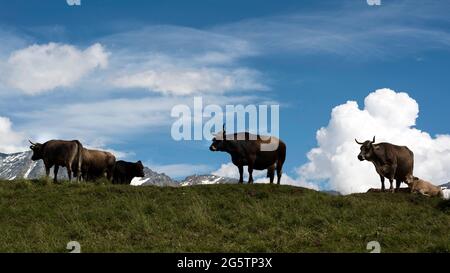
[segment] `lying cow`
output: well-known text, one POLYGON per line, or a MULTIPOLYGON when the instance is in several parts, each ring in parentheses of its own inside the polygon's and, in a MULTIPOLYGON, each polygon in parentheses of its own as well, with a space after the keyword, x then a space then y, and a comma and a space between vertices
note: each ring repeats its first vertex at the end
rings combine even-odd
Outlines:
POLYGON ((413 174, 414 162, 414 153, 405 146, 399 146, 388 143, 383 143, 375 144, 375 136, 372 141, 359 142, 358 140, 354 140, 361 146, 358 158, 361 161, 367 160, 373 163, 377 172, 380 177, 382 185, 382 191, 385 191, 385 178, 388 178, 390 182, 390 191, 393 191, 393 180, 396 179, 396 190, 398 191, 402 182, 407 182, 407 177, 413 174))
POLYGON ((123 161, 117 161, 115 165, 113 177, 113 184, 130 184, 133 178, 136 177, 144 177, 145 175, 144 171, 144 167, 141 161, 139 161, 135 163, 123 161))
POLYGON ((432 197, 439 197, 444 198, 444 194, 441 188, 436 186, 435 186, 429 182, 422 179, 416 177, 410 176, 407 182, 411 190, 411 193, 418 193, 425 196, 432 197))
POLYGON ((85 181, 90 181, 101 178, 106 176, 107 180, 111 180, 113 173, 116 160, 115 156, 111 153, 105 151, 95 150, 83 148, 81 170, 82 176, 85 181))
POLYGON ((210 151, 215 151, 226 152, 230 154, 233 164, 238 167, 240 176, 239 183, 243 183, 243 167, 248 166, 249 179, 248 184, 253 183, 253 170, 263 170, 267 169, 267 177, 270 178, 270 183, 273 184, 275 168, 277 172, 277 183, 280 184, 282 173, 282 168, 285 161, 286 153, 286 146, 284 142, 274 137, 266 137, 257 135, 253 135, 249 133, 237 133, 226 136, 225 127, 224 125, 222 134, 218 134, 213 138, 213 142, 210 147, 210 151), (271 149, 264 149, 263 146, 267 148, 273 147, 271 149))
POLYGON ((80 173, 82 162, 82 153, 83 147, 81 143, 77 140, 68 141, 62 140, 51 140, 42 144, 29 141, 31 144, 30 148, 33 152, 32 159, 33 161, 42 160, 44 161, 46 176, 48 177, 50 172, 50 168, 54 167, 54 182, 57 182, 57 176, 59 167, 66 167, 68 172, 69 182, 72 178, 72 172, 77 173, 77 181, 80 181, 80 173))

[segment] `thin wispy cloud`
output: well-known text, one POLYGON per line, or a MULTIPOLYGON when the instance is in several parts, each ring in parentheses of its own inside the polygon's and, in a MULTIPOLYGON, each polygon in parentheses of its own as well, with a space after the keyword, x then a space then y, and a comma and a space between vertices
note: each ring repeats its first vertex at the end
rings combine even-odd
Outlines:
POLYGON ((244 39, 257 48, 258 52, 265 54, 277 54, 281 52, 289 52, 300 55, 322 54, 351 57, 353 61, 370 60, 375 58, 403 56, 411 53, 435 49, 442 49, 447 50, 450 43, 450 34, 448 30, 449 21, 447 15, 444 16, 442 4, 438 5, 434 2, 419 2, 404 1, 399 3, 389 4, 376 8, 365 5, 358 7, 353 3, 346 3, 340 9, 303 13, 298 13, 245 20, 231 24, 215 27, 212 31, 225 34, 244 39))

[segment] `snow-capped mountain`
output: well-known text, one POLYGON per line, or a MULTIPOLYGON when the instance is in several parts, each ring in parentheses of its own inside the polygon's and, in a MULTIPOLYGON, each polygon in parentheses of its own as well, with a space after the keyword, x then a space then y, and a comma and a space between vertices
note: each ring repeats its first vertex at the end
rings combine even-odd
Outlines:
POLYGON ((20 178, 24 178, 33 179, 41 177, 45 174, 43 163, 42 161, 35 162, 31 160, 32 152, 28 150, 27 152, 23 152, 11 154, 0 154, 0 179, 11 180, 20 178))
MULTIPOLYGON (((29 151, 11 154, 6 154, 0 153, 0 179, 5 180, 11 180, 24 178, 27 179, 37 179, 45 176, 45 168, 42 160, 40 160, 35 162, 31 160, 32 152, 29 151)), ((145 177, 133 179, 132 184, 135 185, 147 186, 151 185, 162 186, 171 186, 175 187, 181 185, 185 186, 192 185, 207 184, 230 183, 237 183, 233 179, 225 178, 212 175, 196 175, 187 177, 186 179, 180 182, 175 180, 163 173, 158 173, 146 167, 144 169, 145 177)), ((58 179, 67 179, 68 177, 66 168, 60 166, 58 173, 58 179)), ((53 167, 50 173, 50 177, 53 177, 53 167)))
POLYGON ((145 176, 142 178, 138 177, 134 178, 131 184, 134 185, 148 186, 152 185, 159 186, 170 186, 174 187, 179 186, 179 184, 171 178, 165 174, 163 173, 159 173, 155 172, 147 167, 144 167, 144 172, 145 176))
POLYGON ((215 184, 225 184, 238 183, 238 180, 236 179, 211 175, 193 175, 187 177, 182 181, 180 182, 180 186, 204 185, 215 184))

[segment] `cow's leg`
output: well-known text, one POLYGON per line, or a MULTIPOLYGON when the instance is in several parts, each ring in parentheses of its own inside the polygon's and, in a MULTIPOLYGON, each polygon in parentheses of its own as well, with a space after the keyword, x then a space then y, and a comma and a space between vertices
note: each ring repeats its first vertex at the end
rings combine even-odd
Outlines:
POLYGON ((278 161, 276 168, 277 172, 277 184, 280 185, 282 174, 282 165, 281 161, 278 161))
POLYGON ((70 183, 72 179, 72 169, 70 164, 66 167, 67 169, 69 180, 70 183))
POLYGON ((273 184, 275 171, 275 166, 273 165, 274 166, 270 166, 267 170, 267 176, 270 180, 270 184, 273 184))
POLYGON ((385 192, 385 177, 381 175, 380 176, 382 186, 381 190, 383 191, 381 192, 385 192))
POLYGON ((243 182, 243 166, 241 165, 238 166, 240 178, 239 179, 239 184, 242 184, 243 182))
POLYGON ((50 171, 51 167, 47 165, 45 167, 46 174, 46 178, 48 178, 50 174, 50 171))
POLYGON ((54 183, 58 182, 57 181, 57 176, 59 168, 59 165, 55 165, 54 168, 54 183))
POLYGON ((253 170, 253 166, 249 165, 248 168, 249 177, 248 184, 253 184, 254 180, 253 182, 253 174, 252 176, 253 170))
POLYGON ((390 185, 390 192, 394 192, 394 188, 393 185, 394 179, 390 178, 392 179, 389 179, 390 185))
POLYGON ((249 155, 247 158, 248 165, 248 169, 249 177, 248 184, 253 184, 254 180, 253 179, 253 174, 254 166, 256 158, 256 155, 249 155))
POLYGON ((253 162, 249 162, 248 169, 249 177, 248 184, 253 184, 253 162))
POLYGON ((396 191, 399 191, 400 187, 401 187, 402 181, 397 179, 396 182, 396 191))

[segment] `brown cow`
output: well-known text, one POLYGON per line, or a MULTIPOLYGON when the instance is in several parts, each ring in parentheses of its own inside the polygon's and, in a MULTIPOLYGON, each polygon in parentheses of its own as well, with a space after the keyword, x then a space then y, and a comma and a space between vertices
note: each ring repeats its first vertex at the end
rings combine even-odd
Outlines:
POLYGON ((54 166, 54 182, 57 182, 57 175, 59 168, 59 166, 66 167, 68 172, 69 182, 72 178, 72 172, 78 173, 76 174, 77 180, 79 182, 81 178, 79 174, 81 169, 82 161, 82 153, 83 147, 81 143, 77 140, 68 141, 62 140, 50 140, 43 144, 30 142, 32 144, 29 148, 33 151, 32 160, 35 161, 42 159, 44 162, 46 173, 47 178, 50 172, 50 168, 54 166))
POLYGON ((105 176, 105 173, 108 180, 111 180, 113 175, 114 167, 116 160, 115 156, 111 153, 105 151, 95 150, 83 148, 82 157, 82 161, 81 170, 82 176, 85 181, 91 181, 105 176))
POLYGON ((239 183, 243 183, 243 166, 248 166, 249 178, 248 184, 253 183, 253 170, 263 170, 267 169, 267 177, 270 178, 270 183, 273 184, 275 168, 277 172, 277 183, 280 184, 282 173, 282 169, 286 156, 286 146, 284 142, 274 137, 268 137, 249 134, 251 133, 237 133, 230 135, 226 135, 225 126, 224 126, 222 134, 219 134, 212 140, 213 142, 210 147, 210 151, 218 151, 230 153, 233 164, 238 167, 240 175, 239 183), (264 150, 262 145, 272 146, 272 149, 264 150))
POLYGON ((355 140, 361 147, 361 151, 357 158, 361 161, 367 160, 373 163, 377 172, 380 177, 382 185, 382 191, 385 191, 385 178, 388 178, 390 182, 390 190, 393 191, 393 180, 396 179, 396 190, 399 190, 402 182, 406 183, 409 176, 413 174, 414 162, 414 153, 405 146, 399 146, 388 143, 383 143, 375 144, 375 136, 372 141, 369 140, 362 143, 355 139, 355 140))
POLYGON ((429 182, 422 179, 420 179, 416 177, 410 176, 407 181, 408 185, 411 190, 411 193, 418 193, 425 196, 432 197, 444 197, 443 190, 439 187, 435 186, 429 182))

